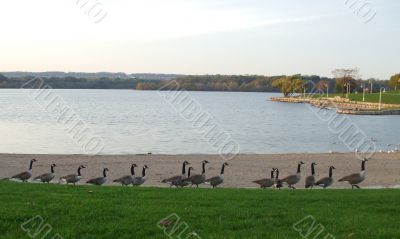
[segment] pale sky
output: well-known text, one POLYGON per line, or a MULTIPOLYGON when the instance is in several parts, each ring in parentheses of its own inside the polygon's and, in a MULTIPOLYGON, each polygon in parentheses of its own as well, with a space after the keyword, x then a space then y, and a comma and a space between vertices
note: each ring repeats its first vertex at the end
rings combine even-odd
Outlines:
POLYGON ((2 0, 0 19, 1 28, 0 61, 0 71, 71 71, 94 72, 102 71, 136 73, 225 74, 255 74, 270 75, 293 74, 317 74, 323 76, 331 76, 333 68, 358 67, 363 78, 375 77, 383 80, 400 71, 400 1, 396 0, 199 0, 8 0, 2 0), (95 16, 100 9, 99 15, 95 16))

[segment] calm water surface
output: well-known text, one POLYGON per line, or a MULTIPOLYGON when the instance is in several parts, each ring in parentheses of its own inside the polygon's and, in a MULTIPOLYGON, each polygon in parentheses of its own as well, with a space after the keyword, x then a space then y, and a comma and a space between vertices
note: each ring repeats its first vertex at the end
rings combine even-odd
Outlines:
MULTIPOLYGON (((213 154, 218 153, 204 141, 199 133, 154 91, 110 90, 54 90, 55 94, 59 95, 69 107, 75 111, 95 135, 104 138, 105 147, 102 154, 132 154, 152 152, 158 154, 190 154, 194 153, 213 154)), ((241 153, 288 153, 327 152, 331 151, 345 152, 350 150, 337 138, 337 135, 329 131, 327 122, 322 121, 304 104, 286 104, 267 101, 268 97, 280 95, 271 93, 204 92, 189 92, 189 95, 198 101, 206 112, 210 113, 225 131, 229 133, 239 144, 241 153)), ((52 153, 69 154, 84 153, 82 146, 74 141, 68 133, 57 123, 53 115, 32 99, 25 90, 0 90, 0 153, 52 153)), ((375 141, 378 149, 389 150, 388 144, 400 144, 399 116, 349 116, 350 120, 375 141)))

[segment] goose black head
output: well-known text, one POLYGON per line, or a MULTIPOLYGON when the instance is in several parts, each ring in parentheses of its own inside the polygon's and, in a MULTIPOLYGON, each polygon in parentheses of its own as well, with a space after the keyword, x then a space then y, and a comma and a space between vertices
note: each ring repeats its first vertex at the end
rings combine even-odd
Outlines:
POLYGON ((105 169, 103 170, 108 172, 110 170, 107 168, 103 168, 105 169))
POLYGON ((206 160, 205 160, 201 163, 208 164, 210 162, 206 160))
POLYGON ((226 166, 230 165, 226 162, 222 165, 226 166))
POLYGON ((82 169, 87 168, 85 166, 81 165, 80 164, 79 168, 82 169))
POLYGON ((315 165, 314 166, 318 164, 314 162, 313 161, 311 165, 315 165))
POLYGON ((57 165, 56 164, 52 164, 51 167, 57 167, 57 165))
POLYGON ((138 167, 138 165, 134 163, 130 166, 134 167, 138 167))
POLYGON ((300 161, 299 164, 301 165, 306 164, 302 161, 300 161))
POLYGON ((144 165, 144 168, 148 169, 149 167, 146 165, 144 165))
POLYGON ((189 165, 190 163, 188 161, 184 161, 184 165, 189 165))
POLYGON ((336 168, 334 166, 330 166, 330 170, 331 169, 335 170, 336 168))
POLYGON ((190 170, 194 171, 194 168, 193 167, 189 167, 190 170))
POLYGON ((37 162, 37 160, 36 159, 32 159, 31 162, 37 162))
POLYGON ((361 161, 367 162, 368 160, 369 159, 365 158, 361 161))

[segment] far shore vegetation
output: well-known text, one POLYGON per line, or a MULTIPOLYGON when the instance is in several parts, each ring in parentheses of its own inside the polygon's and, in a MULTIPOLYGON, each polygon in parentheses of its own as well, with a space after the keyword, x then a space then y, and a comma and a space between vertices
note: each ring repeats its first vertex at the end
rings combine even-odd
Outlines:
POLYGON ((279 88, 284 97, 301 97, 303 94, 305 97, 311 95, 315 98, 332 97, 339 97, 346 98, 352 101, 377 103, 381 100, 382 103, 393 104, 400 104, 400 74, 395 74, 387 81, 374 81, 373 79, 365 80, 360 79, 357 68, 352 68, 348 69, 337 69, 332 72, 335 77, 334 79, 322 79, 318 81, 307 81, 302 75, 284 76, 271 82, 273 86, 279 88))
MULTIPOLYGON (((400 89, 400 74, 393 75, 390 80, 368 79, 362 79, 358 75, 358 69, 339 69, 332 72, 334 76, 331 78, 314 75, 272 76, 250 75, 167 75, 163 79, 163 75, 156 75, 157 79, 151 74, 146 74, 135 77, 132 75, 126 75, 123 77, 117 77, 112 74, 101 74, 93 75, 99 77, 78 77, 86 75, 79 74, 75 76, 59 74, 56 76, 47 75, 43 77, 44 83, 55 89, 116 89, 157 90, 161 88, 164 90, 172 90, 177 85, 171 84, 170 88, 164 87, 173 80, 179 84, 179 88, 189 91, 229 91, 252 92, 281 92, 287 97, 297 93, 308 92, 316 88, 321 91, 345 95, 347 86, 343 86, 349 84, 351 93, 362 93, 363 89, 369 91, 372 83, 372 92, 379 92, 380 88, 391 89, 395 91, 400 89)), ((8 78, 0 73, 0 88, 19 88, 26 82, 35 77, 28 75, 25 76, 8 74, 8 78)))

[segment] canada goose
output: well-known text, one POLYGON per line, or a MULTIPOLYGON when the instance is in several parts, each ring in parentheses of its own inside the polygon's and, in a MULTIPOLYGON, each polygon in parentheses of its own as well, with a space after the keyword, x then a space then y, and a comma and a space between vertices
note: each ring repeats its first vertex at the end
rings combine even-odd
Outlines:
POLYGON ((51 167, 51 171, 48 173, 43 174, 34 178, 34 181, 40 181, 44 183, 48 183, 52 180, 53 180, 55 176, 54 167, 56 167, 56 164, 52 164, 51 167))
POLYGON ((332 185, 333 181, 332 175, 333 177, 333 171, 335 168, 334 166, 330 166, 329 169, 329 177, 325 177, 319 180, 315 183, 315 185, 323 187, 324 189, 332 185))
POLYGON ((120 178, 114 180, 113 182, 119 183, 123 186, 127 186, 133 183, 134 177, 135 179, 135 174, 134 170, 137 166, 136 164, 132 164, 131 167, 131 175, 124 176, 120 178))
POLYGON ((85 183, 88 183, 89 184, 101 186, 102 185, 107 182, 107 177, 106 172, 110 171, 107 169, 109 168, 104 168, 103 171, 103 177, 100 177, 89 180, 85 183))
POLYGON ((147 179, 146 176, 146 169, 150 168, 146 165, 144 165, 142 171, 142 176, 140 177, 135 177, 133 180, 132 185, 135 186, 139 186, 143 184, 146 180, 147 179))
POLYGON ((26 181, 31 178, 32 174, 32 171, 33 163, 38 161, 36 159, 32 159, 30 162, 30 165, 28 170, 19 174, 13 176, 9 179, 16 179, 20 180, 24 182, 28 182, 26 181))
POLYGON ((201 184, 205 183, 206 179, 206 172, 205 165, 209 163, 207 160, 203 160, 205 161, 202 161, 202 174, 198 174, 190 176, 188 176, 187 180, 185 180, 190 182, 192 186, 195 185, 197 187, 201 184))
POLYGON ((305 188, 313 188, 314 185, 316 180, 315 177, 315 165, 318 165, 314 162, 312 163, 311 164, 311 175, 306 178, 306 181, 305 188))
POLYGON ((261 189, 262 188, 265 189, 270 187, 274 185, 275 182, 274 173, 276 169, 274 167, 271 171, 271 177, 269 178, 257 180, 253 181, 253 183, 259 184, 261 189))
POLYGON ((305 163, 301 161, 298 163, 297 174, 287 176, 287 177, 281 180, 282 183, 287 183, 289 187, 289 188, 296 189, 293 185, 297 184, 300 181, 301 177, 301 165, 302 165, 305 163))
POLYGON ((229 164, 225 162, 225 163, 222 164, 221 172, 220 175, 216 176, 206 180, 206 183, 210 184, 213 188, 215 188, 222 183, 223 183, 224 179, 224 173, 225 167, 229 165, 229 164))
POLYGON ((362 160, 361 167, 361 172, 359 173, 355 173, 344 177, 340 179, 339 178, 339 182, 349 182, 352 187, 353 190, 355 186, 357 189, 361 188, 357 185, 359 184, 365 180, 365 173, 366 175, 365 168, 365 163, 369 160, 365 158, 362 160))
POLYGON ((60 178, 60 182, 67 182, 65 183, 69 184, 71 183, 75 185, 76 183, 80 181, 82 176, 81 175, 81 169, 87 168, 85 166, 81 165, 78 167, 77 174, 73 174, 65 176, 60 178))
POLYGON ((177 186, 182 187, 188 186, 191 183, 189 182, 191 181, 187 180, 189 178, 191 177, 191 171, 195 169, 193 167, 189 167, 188 170, 188 171, 187 179, 185 179, 186 180, 179 180, 181 181, 177 182, 177 186))
POLYGON ((179 182, 186 179, 187 178, 186 173, 186 165, 187 165, 191 164, 189 162, 185 160, 183 163, 182 168, 182 174, 177 176, 176 176, 166 179, 163 180, 162 183, 169 183, 171 188, 173 186, 178 186, 179 182))
POLYGON ((279 169, 276 169, 275 172, 276 172, 275 179, 275 183, 274 188, 276 188, 281 189, 283 186, 282 182, 279 178, 279 169))

